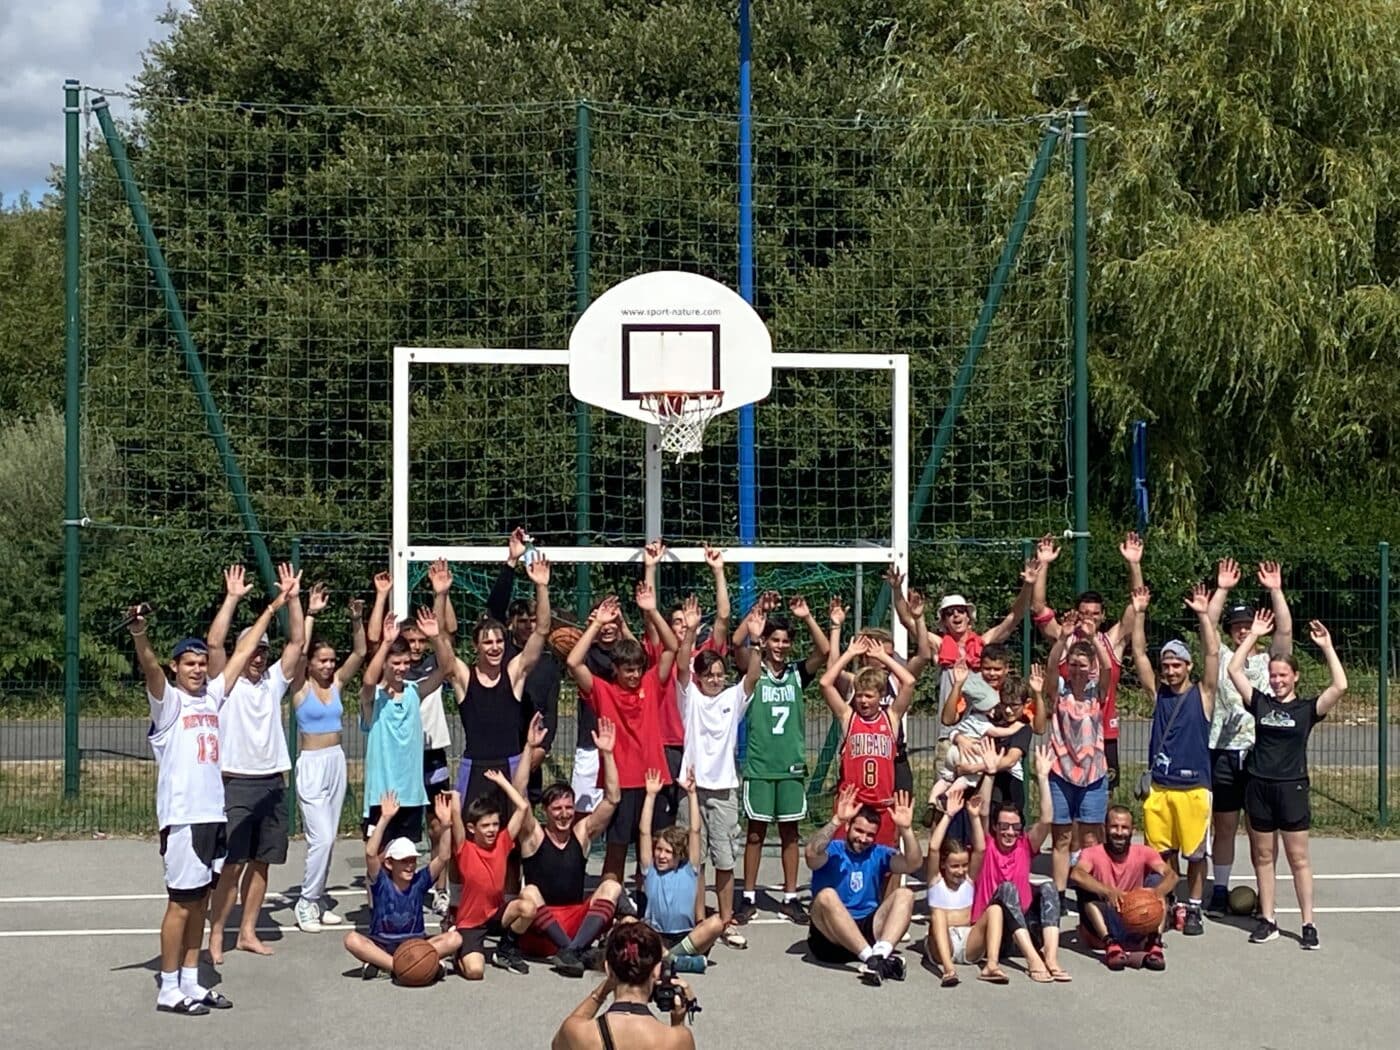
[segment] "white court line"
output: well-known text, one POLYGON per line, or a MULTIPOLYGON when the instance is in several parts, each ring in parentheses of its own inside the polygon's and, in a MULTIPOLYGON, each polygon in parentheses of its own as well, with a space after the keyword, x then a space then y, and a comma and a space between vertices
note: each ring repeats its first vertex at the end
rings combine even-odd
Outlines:
MULTIPOLYGON (((156 901, 168 899, 165 893, 133 894, 0 897, 0 905, 118 902, 129 901, 156 901)), ((1314 873, 1314 881, 1359 881, 1400 879, 1400 872, 1381 873, 1314 873)), ((290 907, 295 903, 296 895, 268 892, 266 900, 269 905, 290 907)), ((333 897, 365 896, 366 891, 361 888, 338 888, 327 892, 333 897)), ((1255 882, 1254 875, 1232 874, 1231 883, 1255 882)), ((1276 876, 1279 881, 1289 881, 1292 877, 1290 873, 1280 872, 1276 876)), ((907 884, 914 888, 924 886, 921 880, 911 879, 907 884)), ((781 891, 779 886, 762 887, 770 893, 781 891)))

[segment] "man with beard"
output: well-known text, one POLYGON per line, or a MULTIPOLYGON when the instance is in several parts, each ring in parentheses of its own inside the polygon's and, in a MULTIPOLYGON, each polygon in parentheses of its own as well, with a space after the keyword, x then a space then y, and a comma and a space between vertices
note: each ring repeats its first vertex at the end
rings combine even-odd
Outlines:
POLYGON ((1149 934, 1136 934, 1126 929, 1119 912, 1124 895, 1130 891, 1145 888, 1153 890, 1165 901, 1177 881, 1160 855, 1148 846, 1133 843, 1134 823, 1132 813, 1126 806, 1114 805, 1108 811, 1105 826, 1105 843, 1085 848, 1071 874, 1071 879, 1077 888, 1080 907, 1080 936, 1091 947, 1104 950, 1104 963, 1110 970, 1119 971, 1130 965, 1156 971, 1165 969, 1160 929, 1149 934))

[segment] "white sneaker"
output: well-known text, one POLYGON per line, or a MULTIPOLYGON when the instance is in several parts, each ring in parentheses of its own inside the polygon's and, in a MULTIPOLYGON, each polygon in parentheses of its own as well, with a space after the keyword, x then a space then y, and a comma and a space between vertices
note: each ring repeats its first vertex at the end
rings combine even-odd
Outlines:
POLYGON ((440 917, 446 917, 450 909, 450 899, 447 892, 440 890, 433 891, 431 908, 432 912, 440 917))
POLYGON ((319 922, 324 926, 338 926, 344 924, 344 918, 327 908, 318 908, 319 916, 319 922))
POLYGON ((295 917, 298 928, 303 932, 310 933, 321 932, 322 926, 316 905, 310 901, 298 900, 295 909, 295 917))

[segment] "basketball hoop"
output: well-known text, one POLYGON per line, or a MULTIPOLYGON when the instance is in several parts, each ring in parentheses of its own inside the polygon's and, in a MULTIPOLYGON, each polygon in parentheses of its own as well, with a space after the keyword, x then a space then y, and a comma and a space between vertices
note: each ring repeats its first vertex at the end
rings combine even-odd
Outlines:
POLYGON ((718 410, 723 400, 723 390, 701 391, 663 391, 645 392, 638 395, 641 409, 651 415, 660 432, 660 447, 662 451, 675 453, 678 461, 686 455, 696 453, 703 449, 703 438, 707 426, 718 410))

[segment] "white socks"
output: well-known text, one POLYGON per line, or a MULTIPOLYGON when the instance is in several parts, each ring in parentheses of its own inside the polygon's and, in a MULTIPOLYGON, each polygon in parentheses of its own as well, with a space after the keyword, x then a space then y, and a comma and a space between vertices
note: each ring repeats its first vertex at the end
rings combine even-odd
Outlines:
POLYGON ((179 974, 175 972, 166 972, 162 971, 160 975, 160 988, 157 999, 158 1005, 167 1006, 176 1006, 186 997, 179 987, 179 974))
POLYGON ((196 1001, 201 1001, 207 996, 208 991, 200 985, 198 965, 191 967, 181 967, 179 971, 179 978, 178 982, 179 990, 184 996, 196 1001))
POLYGON ((893 947, 891 943, 884 940, 879 940, 871 948, 873 953, 882 957, 888 957, 892 954, 893 947))
POLYGON ((867 947, 860 951, 859 956, 858 956, 861 962, 867 962, 874 954, 873 948, 867 947))
POLYGON ((746 903, 752 904, 756 902, 756 891, 745 890, 743 893, 743 898, 746 903))

